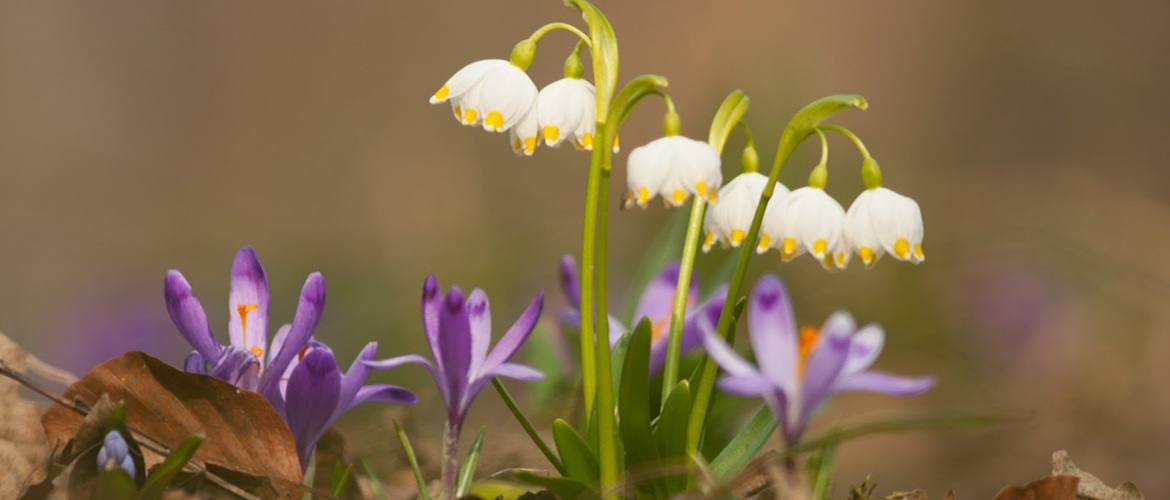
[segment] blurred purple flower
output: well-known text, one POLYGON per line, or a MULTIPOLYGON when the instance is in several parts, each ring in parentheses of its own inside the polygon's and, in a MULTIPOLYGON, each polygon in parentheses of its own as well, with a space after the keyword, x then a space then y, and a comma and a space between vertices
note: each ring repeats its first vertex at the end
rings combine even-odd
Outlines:
POLYGON ((851 315, 843 310, 829 317, 820 330, 813 328, 802 329, 798 337, 791 304, 783 283, 775 276, 764 276, 756 283, 748 307, 748 326, 751 342, 759 367, 753 367, 737 354, 714 330, 714 322, 703 321, 703 342, 710 356, 728 374, 717 382, 722 391, 743 396, 762 396, 774 414, 789 445, 797 443, 811 416, 827 399, 838 392, 865 391, 896 395, 914 395, 930 389, 936 383, 933 377, 910 378, 868 370, 879 354, 884 342, 884 331, 874 323, 858 330, 851 315))
MULTIPOLYGON (((679 260, 667 264, 642 292, 634 316, 634 323, 645 317, 650 318, 652 327, 651 362, 650 366, 651 374, 663 368, 665 361, 672 312, 680 271, 679 260)), ((699 295, 699 282, 693 275, 688 293, 687 307, 682 331, 680 352, 684 354, 697 347, 703 342, 699 319, 705 317, 713 323, 717 321, 725 302, 727 291, 726 285, 721 285, 702 303, 695 307, 696 299, 699 295)), ((572 309, 564 311, 558 316, 561 322, 570 328, 578 328, 580 323, 580 285, 576 263, 572 256, 564 256, 561 261, 560 278, 562 289, 572 309)), ((627 332, 632 329, 610 314, 609 319, 609 337, 611 348, 627 332)))

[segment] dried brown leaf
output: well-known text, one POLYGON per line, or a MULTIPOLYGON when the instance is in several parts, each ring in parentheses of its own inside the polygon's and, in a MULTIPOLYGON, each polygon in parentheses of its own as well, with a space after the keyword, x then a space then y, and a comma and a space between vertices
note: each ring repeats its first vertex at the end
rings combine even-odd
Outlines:
MULTIPOLYGON (((42 481, 48 474, 46 466, 49 450, 47 442, 39 423, 39 415, 43 410, 43 406, 20 397, 19 393, 20 383, 5 377, 0 377, 0 472, 0 498, 15 498, 30 485, 42 481)), ((29 355, 8 337, 0 333, 0 364, 17 373, 26 373, 29 355)))
POLYGON ((890 494, 883 500, 927 500, 927 495, 925 491, 920 489, 914 489, 916 490, 901 492, 895 492, 890 494))
POLYGON ((1144 500, 1143 496, 1134 484, 1127 481, 1122 483, 1116 488, 1112 488, 1093 475, 1078 468, 1071 460, 1066 450, 1059 450, 1053 454, 1053 475, 1057 474, 1078 477, 1080 481, 1077 490, 1078 496, 1085 500, 1144 500))
POLYGON ((1077 484, 1080 480, 1075 476, 1054 475, 1035 480, 1022 487, 1016 486, 1008 486, 1003 488, 992 500, 1077 500, 1077 484))

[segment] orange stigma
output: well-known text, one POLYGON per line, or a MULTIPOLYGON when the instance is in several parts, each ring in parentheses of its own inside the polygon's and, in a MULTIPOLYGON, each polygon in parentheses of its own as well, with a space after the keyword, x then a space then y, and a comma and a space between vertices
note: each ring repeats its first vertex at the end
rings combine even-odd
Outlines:
POLYGON ((798 368, 798 374, 799 378, 803 379, 806 371, 808 358, 819 340, 820 332, 819 328, 808 326, 800 328, 799 337, 798 368))
MULTIPOLYGON (((241 327, 242 343, 245 347, 248 345, 247 334, 247 314, 252 311, 258 309, 258 304, 239 304, 237 307, 237 311, 241 321, 241 327)), ((262 349, 258 347, 252 347, 251 350, 259 359, 262 355, 262 349)))

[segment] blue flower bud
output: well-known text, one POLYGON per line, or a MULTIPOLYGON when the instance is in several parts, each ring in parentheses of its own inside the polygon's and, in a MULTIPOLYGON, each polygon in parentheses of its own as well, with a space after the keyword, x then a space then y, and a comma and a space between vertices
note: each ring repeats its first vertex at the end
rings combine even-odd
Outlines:
POLYGON ((97 463, 99 470, 104 470, 108 462, 112 461, 128 473, 133 479, 136 471, 133 458, 129 452, 129 448, 127 443, 119 432, 115 430, 108 433, 104 438, 102 446, 98 452, 97 463))

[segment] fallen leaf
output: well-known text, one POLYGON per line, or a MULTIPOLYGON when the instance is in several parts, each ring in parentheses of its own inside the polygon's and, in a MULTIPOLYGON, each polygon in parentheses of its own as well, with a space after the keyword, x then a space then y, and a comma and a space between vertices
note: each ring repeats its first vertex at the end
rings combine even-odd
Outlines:
POLYGON ((927 495, 925 491, 920 489, 915 489, 915 490, 903 492, 895 492, 884 498, 884 500, 927 500, 927 495))
POLYGON ((1075 476, 1054 475, 1035 480, 1022 487, 1016 486, 1008 486, 1003 488, 992 500, 1077 500, 1077 484, 1080 480, 1075 476))
POLYGON ((1144 500, 1143 496, 1134 484, 1127 481, 1122 483, 1116 488, 1111 488, 1095 476, 1078 468, 1071 460, 1066 450, 1059 450, 1053 454, 1053 474, 1073 476, 1081 479, 1077 488, 1077 494, 1085 500, 1144 500))
MULTIPOLYGON (((48 473, 45 466, 49 453, 48 444, 39 423, 39 416, 43 411, 43 406, 20 397, 18 382, 6 377, 0 377, 0 471, 5 471, 0 476, 0 498, 16 498, 30 485, 43 481, 48 473)), ((0 364, 16 373, 23 374, 27 372, 28 354, 9 338, 0 333, 0 364)))
MULTIPOLYGON (((171 449, 191 434, 202 433, 207 437, 191 462, 205 467, 209 461, 253 475, 271 477, 274 483, 300 485, 301 471, 292 434, 267 400, 257 393, 246 391, 209 376, 182 372, 141 352, 130 352, 99 365, 69 387, 63 397, 69 401, 81 401, 91 408, 104 393, 116 402, 124 402, 127 410, 126 423, 131 430, 171 449)), ((83 417, 74 411, 58 404, 51 406, 42 419, 46 435, 55 450, 69 442, 81 428, 83 417)), ((148 469, 160 463, 165 457, 143 446, 143 458, 148 469)))

